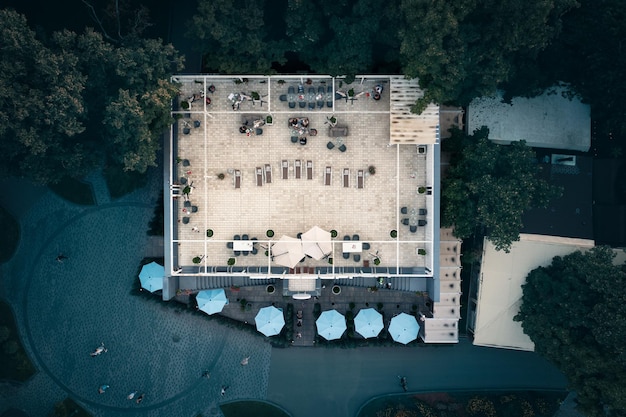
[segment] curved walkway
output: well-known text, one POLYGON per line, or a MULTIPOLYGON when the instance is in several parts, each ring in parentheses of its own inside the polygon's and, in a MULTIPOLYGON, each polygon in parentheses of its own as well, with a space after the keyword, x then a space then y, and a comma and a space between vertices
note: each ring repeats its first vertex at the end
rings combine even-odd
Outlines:
POLYGON ((475 347, 463 339, 458 346, 410 348, 399 347, 343 350, 318 348, 271 349, 262 337, 231 329, 206 318, 139 297, 130 296, 140 260, 145 256, 148 241, 147 228, 161 185, 160 175, 155 174, 147 187, 117 201, 111 201, 95 173, 93 177, 99 206, 79 207, 61 200, 52 193, 16 182, 18 190, 6 190, 2 199, 11 198, 9 206, 18 217, 22 226, 22 240, 13 259, 0 267, 2 279, 0 294, 13 306, 26 349, 40 372, 19 388, 0 384, 0 413, 9 408, 23 409, 32 416, 48 415, 55 403, 69 396, 82 403, 96 416, 148 415, 153 416, 219 415, 218 402, 240 399, 268 400, 283 407, 295 417, 325 416, 350 417, 371 397, 399 391, 397 374, 407 375, 411 390, 479 389, 484 388, 564 388, 565 380, 557 370, 535 354, 475 347), (139 406, 125 398, 133 389, 145 393, 145 399, 139 406), (109 352, 93 359, 88 353, 104 341, 109 352), (111 386, 105 394, 99 396, 97 389, 103 383, 111 386), (219 395, 221 385, 231 386, 224 398, 219 395), (61 263, 54 261, 59 252, 70 258, 61 263), (240 366, 240 360, 251 355, 249 366, 240 366), (204 369, 211 371, 211 379, 200 378, 204 369))

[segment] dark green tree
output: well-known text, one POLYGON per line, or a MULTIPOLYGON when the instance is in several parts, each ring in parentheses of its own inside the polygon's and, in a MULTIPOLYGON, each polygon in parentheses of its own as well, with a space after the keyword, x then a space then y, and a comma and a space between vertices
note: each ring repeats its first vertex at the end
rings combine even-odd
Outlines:
POLYGON ((523 142, 514 142, 510 145, 498 145, 488 139, 488 129, 484 127, 469 137, 458 130, 452 131, 453 138, 445 140, 456 144, 456 150, 449 169, 442 183, 442 226, 454 226, 456 237, 467 238, 477 232, 484 233, 494 244, 497 250, 508 251, 512 242, 519 240, 519 232, 522 228, 522 216, 525 211, 537 207, 545 207, 551 199, 560 196, 560 190, 537 177, 540 168, 535 159, 535 152, 523 142))
POLYGON ((584 253, 578 251, 563 257, 555 257, 548 267, 540 267, 530 272, 523 287, 522 305, 515 321, 521 321, 524 331, 533 341, 537 352, 557 365, 568 378, 571 388, 577 392, 579 408, 590 417, 610 416, 617 417, 626 416, 626 351, 623 344, 626 339, 626 293, 622 290, 626 284, 624 266, 613 266, 614 253, 609 247, 596 247, 584 253))
POLYGON ((411 78, 419 78, 421 86, 426 89, 425 97, 417 102, 414 111, 421 112, 430 101, 440 104, 454 103, 465 105, 474 97, 493 93, 498 85, 508 80, 515 71, 516 59, 534 59, 559 33, 562 14, 578 4, 575 0, 488 0, 484 1, 466 0, 451 3, 443 0, 402 0, 401 5, 402 14, 405 18, 400 31, 404 73, 411 78))

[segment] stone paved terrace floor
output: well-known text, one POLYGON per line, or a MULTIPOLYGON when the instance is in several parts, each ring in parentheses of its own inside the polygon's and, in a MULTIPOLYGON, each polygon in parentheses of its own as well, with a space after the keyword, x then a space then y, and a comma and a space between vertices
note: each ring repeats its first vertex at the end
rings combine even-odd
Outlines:
MULTIPOLYGON (((192 258, 203 255, 207 265, 224 265, 233 252, 226 248, 226 242, 236 234, 265 239, 266 230, 273 229, 276 239, 284 235, 295 236, 317 225, 326 230, 337 230, 339 236, 359 234, 361 241, 372 242, 372 251, 381 253, 381 266, 423 266, 426 258, 416 256, 416 249, 426 247, 433 237, 430 225, 419 227, 415 233, 399 223, 406 217, 417 224, 417 209, 429 207, 431 198, 417 192, 418 187, 428 185, 428 156, 418 154, 416 145, 389 146, 390 127, 388 81, 375 79, 340 87, 336 81, 335 90, 353 88, 357 93, 371 90, 380 82, 386 89, 380 102, 362 95, 357 101, 334 100, 334 107, 291 109, 278 96, 286 93, 289 86, 297 87, 298 80, 288 80, 282 85, 273 80, 269 88, 267 83, 252 79, 242 84, 235 84, 232 78, 209 80, 216 88, 205 111, 203 100, 193 102, 187 123, 200 122, 200 128, 190 127, 190 134, 183 134, 186 124, 180 123, 175 127, 178 139, 176 145, 177 156, 185 162, 175 165, 174 181, 182 179, 194 185, 190 198, 191 204, 199 209, 194 214, 178 199, 173 208, 179 265, 191 265, 192 258), (292 144, 288 118, 309 118, 309 127, 319 130, 317 136, 308 136, 307 145, 292 144), (238 132, 243 119, 256 115, 262 119, 268 114, 273 114, 273 124, 262 126, 262 136, 247 136, 238 132), (240 91, 259 91, 268 103, 243 102, 239 111, 234 111, 227 95, 240 91), (348 126, 348 137, 329 138, 328 117, 336 116, 338 126, 348 126), (272 183, 257 186, 255 170, 268 164, 272 167, 272 183), (364 170, 364 189, 356 188, 357 170, 364 170), (234 189, 234 171, 241 171, 241 188, 234 189), (306 179, 306 162, 311 160, 313 167, 312 180, 306 179), (332 170, 331 185, 325 185, 324 177, 326 166, 332 170), (295 161, 301 161, 303 173, 300 179, 296 178, 295 161), (349 186, 344 188, 343 169, 349 169, 349 186), (282 178, 282 161, 288 163, 287 178, 282 178), (209 240, 204 239, 206 229, 212 229, 215 235, 209 240), (390 238, 390 230, 399 230, 398 241, 390 238), (399 209, 406 205, 410 214, 401 215, 399 209), (343 154, 337 149, 342 143, 348 148, 343 154), (375 176, 368 173, 368 166, 376 167, 375 176), (330 150, 326 147, 330 141, 336 146, 330 150), (220 172, 226 175, 224 180, 217 179, 220 172), (190 219, 188 224, 183 223, 184 218, 190 219)), ((334 245, 335 266, 362 266, 362 260, 371 260, 366 252, 359 262, 342 259, 340 245, 334 245)), ((182 78, 181 99, 204 89, 204 84, 182 78)), ((261 255, 238 258, 238 266, 264 266, 268 261, 261 255)), ((331 79, 313 79, 311 88, 332 86, 331 79)), ((327 266, 326 262, 309 259, 302 266, 327 266)))

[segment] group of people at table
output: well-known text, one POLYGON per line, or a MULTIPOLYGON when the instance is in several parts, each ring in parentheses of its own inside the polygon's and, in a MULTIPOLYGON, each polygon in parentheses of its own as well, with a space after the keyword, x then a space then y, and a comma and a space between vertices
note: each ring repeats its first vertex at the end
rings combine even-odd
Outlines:
POLYGON ((309 119, 305 117, 306 118, 292 118, 288 119, 288 126, 290 129, 292 138, 299 138, 300 144, 305 145, 307 142, 307 136, 317 136, 317 130, 309 127, 309 119))

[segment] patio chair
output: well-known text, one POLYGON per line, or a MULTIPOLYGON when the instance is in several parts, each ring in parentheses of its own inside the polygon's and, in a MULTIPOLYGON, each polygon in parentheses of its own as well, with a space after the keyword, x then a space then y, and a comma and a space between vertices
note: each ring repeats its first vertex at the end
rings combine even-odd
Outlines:
POLYGON ((253 256, 254 255, 258 254, 258 249, 255 247, 253 247, 252 251, 250 252, 253 256))
POLYGON ((287 160, 282 160, 281 163, 281 175, 283 180, 284 180, 288 179, 288 175, 289 165, 287 160))
POLYGON ((311 160, 307 160, 306 166, 307 174, 307 178, 308 180, 312 180, 313 178, 313 163, 311 160))
POLYGON ((242 251, 242 255, 244 256, 248 256, 250 252, 248 251, 242 251))
POLYGON ((350 170, 347 168, 346 167, 343 171, 343 187, 345 188, 349 188, 350 184, 349 180, 350 178, 350 170))
POLYGON ((352 236, 352 240, 357 241, 361 240, 360 239, 360 236, 357 234, 355 234, 352 236))
POLYGON ((240 256, 241 255, 241 251, 234 251, 234 255, 236 256, 240 256))
POLYGON ((332 150, 335 146, 333 142, 329 141, 326 146, 327 146, 327 149, 332 150))
POLYGON ((347 148, 343 143, 340 147, 339 145, 339 151, 344 152, 348 149, 347 148))
POLYGON ((357 188, 359 189, 363 189, 364 187, 364 170, 358 170, 357 175, 357 188))
POLYGON ((182 220, 183 224, 189 224, 190 218, 188 217, 183 217, 182 220))
POLYGON ((289 104, 289 108, 291 109, 295 109, 296 107, 296 102, 292 101, 290 101, 289 104))
POLYGON ((306 102, 304 101, 299 101, 299 107, 303 109, 306 108, 306 102))
POLYGON ((234 175, 234 188, 237 189, 241 188, 241 171, 239 170, 235 170, 234 175))
POLYGON ((258 186, 262 186, 263 184, 263 171, 261 167, 257 167, 255 168, 256 178, 256 185, 258 186))
POLYGON ((421 215, 427 215, 427 209, 423 208, 421 208, 418 210, 418 214, 421 215))
POLYGON ((362 244, 362 249, 365 250, 369 250, 371 246, 370 245, 369 243, 365 242, 363 243, 362 244))
POLYGON ((183 159, 182 164, 185 167, 189 167, 190 165, 190 161, 187 159, 183 159))
POLYGON ((270 184, 272 181, 272 174, 271 165, 269 164, 265 164, 265 180, 266 184, 270 184))
POLYGON ((244 233, 241 237, 241 240, 249 240, 249 235, 245 234, 244 233))
POLYGON ((409 220, 408 218, 404 218, 403 220, 402 218, 402 224, 406 226, 410 225, 409 224, 409 220))
POLYGON ((233 249, 233 242, 227 242, 226 246, 227 246, 228 249, 233 249))
POLYGON ((255 131, 255 135, 258 136, 262 135, 263 133, 263 129, 259 128, 256 128, 255 131))
POLYGON ((349 235, 345 235, 343 239, 344 241, 348 241, 352 239, 351 238, 349 235))
POLYGON ((417 231, 417 226, 413 225, 411 225, 410 228, 410 232, 412 233, 416 233, 417 231))
POLYGON ((302 170, 301 163, 302 165, 302 161, 300 160, 295 160, 294 167, 295 165, 295 178, 297 179, 301 179, 302 170))
POLYGON ((189 208, 191 207, 191 202, 189 201, 185 201, 184 203, 184 207, 189 208))
POLYGON ((288 94, 295 94, 295 87, 293 86, 289 86, 288 89, 288 94))
POLYGON ((201 122, 198 120, 196 120, 193 122, 194 128, 199 128, 201 126, 201 122))
POLYGON ((236 240, 241 240, 241 236, 239 235, 234 235, 233 239, 236 240))
POLYGON ((343 258, 345 259, 349 259, 350 257, 350 253, 344 252, 343 254, 343 258))
POLYGON ((179 180, 180 184, 183 185, 187 184, 188 181, 187 178, 183 177, 182 176, 179 180))
POLYGON ((355 254, 354 253, 353 258, 355 262, 360 262, 361 260, 361 256, 359 254, 355 254))
POLYGON ((408 208, 406 207, 402 207, 400 210, 401 214, 407 214, 408 212, 408 208))
POLYGON ((191 212, 193 213, 197 213, 198 211, 198 206, 191 206, 191 212))
POLYGON ((295 144, 298 143, 298 139, 300 139, 296 136, 291 136, 291 142, 295 144))
POLYGON ((308 101, 308 106, 309 110, 315 110, 316 106, 315 108, 316 104, 315 101, 310 101, 309 103, 308 101))
POLYGON ((418 220, 418 226, 424 226, 428 223, 427 222, 426 220, 418 220))
POLYGON ((331 185, 332 179, 332 168, 329 166, 328 165, 325 169, 324 182, 324 184, 328 186, 331 185))
POLYGON ((287 95, 285 94, 283 94, 279 96, 279 100, 283 102, 287 101, 287 95))

